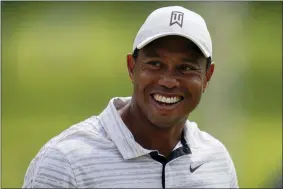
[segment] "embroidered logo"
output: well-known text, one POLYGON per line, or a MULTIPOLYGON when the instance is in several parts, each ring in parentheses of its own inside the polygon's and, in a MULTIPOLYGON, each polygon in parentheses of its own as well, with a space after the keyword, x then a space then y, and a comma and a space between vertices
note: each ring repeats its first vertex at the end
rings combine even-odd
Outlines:
POLYGON ((173 24, 178 24, 181 28, 183 24, 183 21, 184 13, 177 11, 172 11, 171 16, 170 22, 170 26, 175 25, 173 24))

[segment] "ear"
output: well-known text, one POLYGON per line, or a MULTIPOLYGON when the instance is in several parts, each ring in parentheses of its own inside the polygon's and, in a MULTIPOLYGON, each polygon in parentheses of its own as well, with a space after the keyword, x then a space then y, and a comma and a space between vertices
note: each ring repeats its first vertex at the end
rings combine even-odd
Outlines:
POLYGON ((206 77, 204 82, 206 83, 204 83, 203 92, 204 92, 208 86, 209 81, 210 81, 212 76, 214 72, 215 64, 213 61, 210 66, 206 72, 206 77))
POLYGON ((133 83, 134 81, 134 75, 135 61, 132 55, 133 54, 128 54, 127 57, 127 65, 128 71, 130 78, 132 81, 133 83))

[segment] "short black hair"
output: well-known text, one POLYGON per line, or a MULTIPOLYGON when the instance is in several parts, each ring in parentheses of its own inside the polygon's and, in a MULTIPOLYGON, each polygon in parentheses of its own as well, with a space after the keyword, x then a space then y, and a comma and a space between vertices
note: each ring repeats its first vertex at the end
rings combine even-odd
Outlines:
MULTIPOLYGON (((136 60, 138 56, 139 50, 140 49, 135 48, 134 52, 132 54, 133 58, 136 60)), ((206 65, 206 69, 207 71, 210 66, 212 62, 211 57, 209 57, 208 56, 206 65)))

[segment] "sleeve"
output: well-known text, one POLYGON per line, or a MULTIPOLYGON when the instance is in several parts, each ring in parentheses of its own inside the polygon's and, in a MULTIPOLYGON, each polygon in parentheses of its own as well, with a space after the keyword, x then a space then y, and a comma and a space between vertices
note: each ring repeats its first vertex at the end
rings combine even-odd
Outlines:
POLYGON ((239 188, 237 176, 236 170, 232 159, 228 151, 227 150, 228 168, 229 168, 230 188, 239 188))
POLYGON ((41 156, 35 157, 28 167, 24 180, 22 188, 77 188, 75 177, 70 163, 63 153, 56 149, 49 149, 47 153, 41 156))

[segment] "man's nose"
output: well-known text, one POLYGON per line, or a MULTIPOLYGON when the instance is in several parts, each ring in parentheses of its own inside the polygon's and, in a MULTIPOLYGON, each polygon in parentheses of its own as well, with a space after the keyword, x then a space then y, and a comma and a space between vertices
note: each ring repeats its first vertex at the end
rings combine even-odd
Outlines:
POLYGON ((163 86, 167 88, 172 88, 179 87, 180 84, 179 81, 178 81, 173 73, 164 73, 159 79, 158 84, 163 86))

